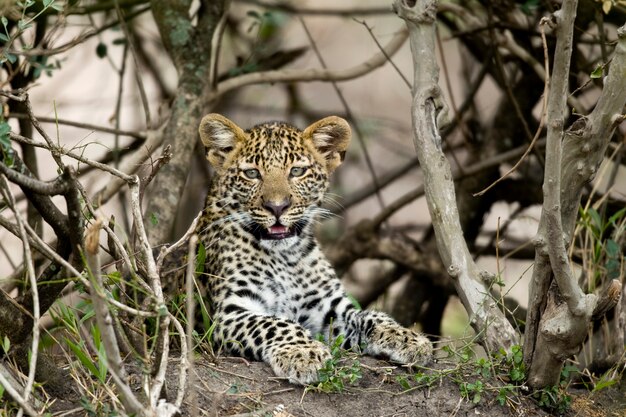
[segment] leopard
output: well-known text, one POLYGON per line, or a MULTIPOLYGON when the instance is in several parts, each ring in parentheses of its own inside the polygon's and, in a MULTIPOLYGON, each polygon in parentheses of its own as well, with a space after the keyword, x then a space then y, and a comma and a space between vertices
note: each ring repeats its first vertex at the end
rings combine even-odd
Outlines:
POLYGON ((213 171, 207 198, 195 231, 205 250, 204 273, 199 276, 205 285, 214 323, 213 343, 229 354, 269 364, 276 376, 302 386, 319 381, 319 372, 331 357, 329 342, 340 337, 342 348, 408 365, 424 365, 432 361, 433 345, 425 335, 402 326, 385 313, 359 308, 348 295, 317 241, 315 234, 316 225, 330 213, 323 207, 331 175, 342 162, 351 138, 351 127, 342 117, 328 116, 301 130, 285 122, 265 122, 245 130, 223 115, 213 113, 202 117, 198 133, 213 171))

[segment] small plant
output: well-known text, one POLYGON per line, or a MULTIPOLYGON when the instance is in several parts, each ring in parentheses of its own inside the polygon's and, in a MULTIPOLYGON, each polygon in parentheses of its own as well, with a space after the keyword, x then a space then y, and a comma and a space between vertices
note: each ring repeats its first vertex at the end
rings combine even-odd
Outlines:
POLYGON ((537 400, 538 405, 550 412, 559 414, 563 414, 569 409, 571 402, 571 396, 568 395, 563 386, 552 386, 538 391, 533 394, 533 398, 537 400))
POLYGON ((332 358, 326 361, 325 365, 319 371, 319 382, 315 385, 308 386, 306 390, 314 390, 327 393, 338 392, 343 392, 348 385, 353 385, 362 377, 361 364, 355 357, 349 358, 351 352, 341 348, 344 338, 341 334, 331 342, 329 346, 331 351, 332 358))
POLYGON ((419 372, 415 374, 414 373, 413 378, 418 386, 416 387, 429 387, 433 386, 436 381, 440 379, 440 375, 436 374, 426 374, 422 372, 419 372))
POLYGON ((477 404, 480 402, 483 393, 485 389, 483 382, 479 380, 474 381, 476 382, 469 383, 465 382, 461 383, 460 388, 462 397, 469 399, 472 403, 477 404))

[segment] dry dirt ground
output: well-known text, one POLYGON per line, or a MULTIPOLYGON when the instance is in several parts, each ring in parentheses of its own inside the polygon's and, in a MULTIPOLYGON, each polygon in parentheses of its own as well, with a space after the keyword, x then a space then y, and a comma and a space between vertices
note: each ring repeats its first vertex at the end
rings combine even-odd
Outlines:
MULTIPOLYGON (((406 370, 372 358, 361 357, 362 378, 358 382, 341 393, 325 393, 312 391, 275 378, 271 370, 266 364, 255 362, 246 362, 238 358, 221 358, 214 362, 199 358, 194 366, 194 373, 199 416, 271 416, 354 417, 463 416, 546 416, 553 415, 539 408, 532 399, 524 397, 512 398, 506 406, 500 405, 496 399, 496 393, 485 393, 476 405, 461 396, 459 386, 448 378, 440 380, 430 388, 424 388, 405 391, 397 381, 398 376, 407 375, 406 370)), ((626 392, 622 389, 613 387, 593 395, 586 391, 572 392, 572 406, 566 415, 583 417, 626 416, 626 392)), ((168 392, 174 397, 178 376, 175 363, 168 375, 168 392)), ((182 410, 182 416, 192 415, 189 399, 182 410)), ((443 365, 434 365, 442 370, 443 365)))

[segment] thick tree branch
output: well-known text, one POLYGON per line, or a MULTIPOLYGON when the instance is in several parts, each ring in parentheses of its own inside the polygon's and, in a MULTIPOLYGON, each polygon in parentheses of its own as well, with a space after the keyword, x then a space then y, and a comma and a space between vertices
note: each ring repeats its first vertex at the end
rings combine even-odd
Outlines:
POLYGON ((557 22, 557 39, 553 70, 549 88, 547 114, 548 119, 546 151, 546 163, 543 190, 544 190, 544 201, 542 214, 545 222, 545 227, 540 230, 537 238, 545 242, 550 259, 550 263, 560 290, 561 295, 568 304, 570 312, 576 316, 591 314, 595 300, 588 305, 585 301, 585 297, 572 274, 564 241, 565 237, 561 221, 561 178, 562 138, 566 113, 566 99, 569 94, 568 79, 573 40, 573 29, 576 12, 577 0, 564 1, 561 11, 555 15, 557 22))
POLYGON ((438 68, 435 56, 434 27, 436 4, 431 0, 412 1, 395 0, 394 5, 397 14, 408 23, 415 72, 414 79, 412 116, 415 145, 424 175, 425 192, 437 240, 437 244, 441 258, 449 274, 453 278, 457 292, 470 316, 472 325, 480 336, 485 347, 491 351, 503 347, 508 348, 517 343, 517 336, 513 328, 491 298, 488 290, 480 278, 480 273, 470 254, 461 229, 450 167, 442 151, 438 125, 438 118, 443 114, 444 108, 440 90, 437 84, 438 68))
POLYGON ((584 184, 593 178, 603 157, 615 127, 622 119, 621 112, 626 101, 626 25, 617 30, 619 37, 609 74, 605 81, 605 87, 595 108, 589 115, 578 120, 564 133, 565 99, 568 94, 567 82, 572 39, 572 32, 576 10, 576 1, 565 1, 561 10, 556 14, 557 32, 557 42, 555 56, 555 67, 551 78, 553 83, 548 106, 548 141, 546 157, 546 173, 544 183, 544 206, 536 241, 537 249, 530 291, 524 354, 526 363, 530 365, 529 385, 538 388, 557 384, 563 361, 580 350, 582 344, 587 335, 587 328, 592 316, 606 311, 617 303, 615 283, 610 283, 607 291, 600 299, 594 294, 584 295, 572 273, 567 252, 566 242, 570 242, 584 184), (553 275, 558 288, 551 284, 553 275))

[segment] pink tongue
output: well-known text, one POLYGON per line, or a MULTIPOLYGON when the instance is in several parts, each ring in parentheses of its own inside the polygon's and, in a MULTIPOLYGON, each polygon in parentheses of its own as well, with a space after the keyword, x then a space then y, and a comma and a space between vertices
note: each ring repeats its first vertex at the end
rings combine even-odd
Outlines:
POLYGON ((269 233, 273 235, 284 234, 288 233, 289 229, 288 227, 281 225, 274 225, 269 228, 269 233))

